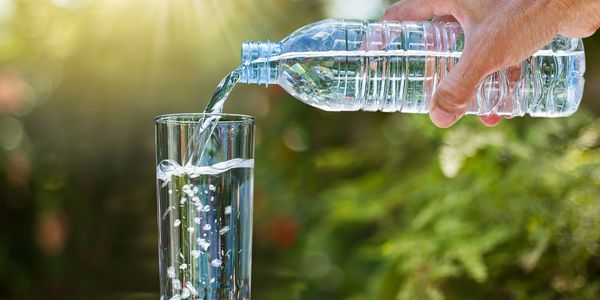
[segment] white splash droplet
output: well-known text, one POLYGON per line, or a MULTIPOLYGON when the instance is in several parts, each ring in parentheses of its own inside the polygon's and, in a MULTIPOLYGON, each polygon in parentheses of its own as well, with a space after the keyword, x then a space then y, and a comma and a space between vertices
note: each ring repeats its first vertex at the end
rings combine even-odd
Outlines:
POLYGON ((198 238, 197 241, 198 245, 206 252, 211 244, 204 239, 202 238, 198 238))
POLYGON ((207 205, 203 207, 202 211, 206 212, 210 211, 210 207, 211 206, 207 205))
POLYGON ((169 266, 167 269, 167 274, 168 278, 175 278, 176 276, 175 268, 173 266, 169 266))
POLYGON ((176 219, 173 224, 174 227, 177 227, 181 224, 181 220, 177 219, 176 219))
POLYGON ((215 191, 216 189, 216 187, 214 185, 210 184, 209 183, 209 187, 210 191, 215 191))
POLYGON ((226 205, 224 212, 227 216, 228 215, 232 213, 232 209, 231 205, 227 206, 226 205))
POLYGON ((201 219, 199 217, 195 217, 197 218, 194 218, 194 222, 197 224, 200 224, 201 223, 201 219))
POLYGON ((201 252, 197 250, 194 250, 190 252, 191 256, 194 258, 198 258, 200 256, 201 252))
POLYGON ((173 289, 177 290, 181 289, 181 281, 178 279, 173 279, 172 282, 173 289))
POLYGON ((187 230, 189 233, 193 233, 195 230, 195 228, 193 227, 188 227, 187 230))
POLYGON ((211 230, 212 226, 210 224, 206 224, 203 226, 203 230, 207 231, 211 230))
POLYGON ((191 294, 189 290, 185 287, 182 290, 181 294, 181 298, 184 299, 185 299, 189 298, 191 294))
POLYGON ((217 268, 221 266, 222 262, 221 260, 217 259, 213 259, 211 262, 211 266, 215 267, 217 268))
POLYGON ((188 281, 186 284, 186 288, 190 291, 193 296, 195 296, 199 294, 198 292, 191 282, 188 281))
POLYGON ((187 184, 182 187, 182 191, 187 194, 191 193, 191 191, 192 193, 191 188, 189 184, 187 184))
POLYGON ((229 231, 230 229, 230 227, 229 226, 225 226, 223 227, 219 230, 219 234, 222 235, 223 235, 229 231))
POLYGON ((185 264, 182 264, 178 267, 182 270, 187 269, 187 267, 188 265, 184 263, 185 264))

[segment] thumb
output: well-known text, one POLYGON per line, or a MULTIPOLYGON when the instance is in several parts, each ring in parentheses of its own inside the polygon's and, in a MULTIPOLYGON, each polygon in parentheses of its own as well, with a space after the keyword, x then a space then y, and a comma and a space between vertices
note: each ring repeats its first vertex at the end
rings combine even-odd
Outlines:
POLYGON ((487 70, 484 65, 484 56, 473 54, 478 52, 465 50, 459 61, 442 80, 435 90, 430 107, 430 118, 435 125, 441 128, 448 128, 461 118, 469 107, 476 94, 477 87, 487 74, 487 70))

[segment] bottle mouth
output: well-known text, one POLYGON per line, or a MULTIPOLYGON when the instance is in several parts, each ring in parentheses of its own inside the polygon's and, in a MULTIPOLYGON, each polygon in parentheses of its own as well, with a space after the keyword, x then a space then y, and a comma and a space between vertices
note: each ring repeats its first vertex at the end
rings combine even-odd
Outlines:
POLYGON ((265 59, 281 54, 281 44, 274 42, 253 42, 249 41, 242 44, 242 64, 246 65, 251 63, 259 59, 265 59))
POLYGON ((277 79, 277 69, 272 67, 272 64, 269 58, 279 55, 282 51, 281 42, 244 42, 242 45, 242 53, 241 58, 244 69, 241 75, 241 83, 258 84, 264 84, 275 83, 277 79))

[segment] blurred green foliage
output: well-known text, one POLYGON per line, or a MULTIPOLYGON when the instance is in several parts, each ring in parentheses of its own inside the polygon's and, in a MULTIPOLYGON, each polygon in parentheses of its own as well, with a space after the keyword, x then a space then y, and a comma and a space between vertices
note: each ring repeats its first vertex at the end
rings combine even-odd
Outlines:
MULTIPOLYGON (((257 116, 257 127, 253 299, 598 299, 600 292, 600 79, 599 34, 585 40, 588 70, 583 107, 573 117, 561 119, 518 118, 487 129, 468 117, 449 130, 436 129, 425 116, 376 113, 322 113, 295 100, 276 87, 241 86, 235 89, 225 111, 257 116)), ((344 17, 353 12, 366 13, 359 1, 278 1, 54 0, 0 0, 0 298, 86 299, 128 292, 154 297, 158 289, 154 180, 153 116, 164 113, 201 111, 217 82, 239 63, 239 48, 242 40, 278 40, 300 26, 332 15, 344 17)), ((368 5, 374 19, 386 5, 375 0, 368 5)))

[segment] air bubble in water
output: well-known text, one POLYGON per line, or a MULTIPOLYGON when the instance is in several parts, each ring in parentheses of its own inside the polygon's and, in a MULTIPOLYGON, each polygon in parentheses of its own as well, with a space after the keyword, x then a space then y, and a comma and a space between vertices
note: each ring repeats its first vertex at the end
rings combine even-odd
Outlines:
POLYGON ((211 266, 216 267, 216 268, 221 266, 222 262, 221 260, 217 259, 213 259, 211 262, 211 266))
POLYGON ((181 289, 181 281, 178 279, 174 279, 173 278, 172 283, 173 288, 177 290, 181 289))
POLYGON ((185 287, 182 290, 181 297, 182 299, 186 299, 190 297, 191 294, 189 290, 185 287))
POLYGON ((170 278, 174 278, 176 277, 175 268, 173 266, 169 266, 167 269, 167 276, 170 278))
POLYGON ((192 283, 188 281, 186 284, 186 288, 190 291, 193 296, 195 296, 199 294, 197 290, 195 288, 192 283))
POLYGON ((222 235, 223 235, 229 231, 230 229, 230 227, 229 226, 225 226, 223 227, 219 230, 219 234, 222 235))
POLYGON ((198 238, 197 241, 198 245, 206 252, 211 244, 204 239, 202 238, 198 238))

